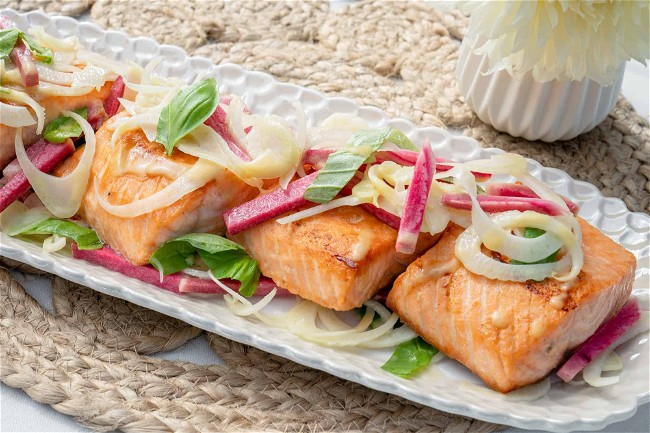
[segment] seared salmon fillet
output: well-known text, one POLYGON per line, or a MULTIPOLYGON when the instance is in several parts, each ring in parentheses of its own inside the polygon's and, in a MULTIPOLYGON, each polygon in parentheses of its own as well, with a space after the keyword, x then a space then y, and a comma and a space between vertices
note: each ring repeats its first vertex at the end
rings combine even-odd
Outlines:
MULTIPOLYGON (((80 215, 88 224, 96 230, 101 239, 136 265, 146 264, 154 251, 164 242, 180 235, 194 232, 215 233, 226 232, 222 216, 224 211, 256 196, 259 190, 246 184, 228 170, 223 169, 216 179, 186 195, 170 206, 135 217, 118 217, 104 210, 98 201, 92 183, 94 179, 98 184, 98 189, 110 204, 119 205, 130 203, 149 196, 165 188, 184 170, 196 162, 198 158, 182 153, 176 148, 170 158, 166 156, 162 145, 150 142, 141 130, 128 131, 117 139, 113 148, 111 138, 116 124, 124 115, 120 114, 108 120, 96 133, 96 151, 92 165, 89 185, 83 199, 80 215), (116 161, 118 152, 122 152, 124 163, 129 165, 130 169, 119 168, 116 161)), ((56 170, 56 175, 64 175, 75 166, 79 151, 70 158, 70 163, 64 164, 56 170)))
MULTIPOLYGON (((58 96, 50 96, 38 98, 34 90, 26 91, 45 109, 45 125, 60 115, 63 111, 70 110, 74 110, 92 105, 99 107, 103 107, 103 101, 107 98, 113 82, 107 82, 101 89, 92 91, 86 95, 66 97, 58 96)), ((15 133, 16 129, 2 124, 0 118, 0 170, 15 158, 15 133)), ((23 128, 23 138, 24 144, 27 148, 37 140, 36 131, 36 125, 23 128)), ((2 96, 0 92, 0 100, 2 96)))
MULTIPOLYGON (((233 239, 243 245, 252 257, 258 260, 261 273, 271 278, 279 286, 285 288, 291 292, 328 308, 343 311, 359 307, 406 268, 418 255, 399 255, 394 248, 398 233, 359 207, 341 207, 288 224, 280 224, 275 221, 268 221, 235 235, 233 239)), ((416 250, 420 253, 435 243, 435 238, 423 234, 416 250)))
POLYGON ((579 219, 583 235, 584 266, 563 300, 561 283, 552 279, 524 283, 497 281, 468 272, 454 256, 454 242, 463 229, 452 224, 444 233, 438 243, 412 264, 396 281, 387 299, 388 306, 428 342, 449 356, 464 364, 492 388, 504 393, 542 379, 574 349, 594 333, 599 326, 619 311, 628 299, 632 288, 636 264, 636 257, 583 220, 579 219))

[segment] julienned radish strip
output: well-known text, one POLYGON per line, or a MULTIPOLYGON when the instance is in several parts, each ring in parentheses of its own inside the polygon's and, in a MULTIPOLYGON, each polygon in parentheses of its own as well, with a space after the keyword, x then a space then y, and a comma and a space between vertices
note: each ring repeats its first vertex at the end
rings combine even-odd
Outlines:
POLYGON ((590 337, 589 337, 567 362, 557 371, 557 375, 566 382, 570 381, 594 359, 612 344, 639 320, 641 313, 637 299, 635 298, 627 303, 615 316, 603 325, 590 337))
POLYGON ((122 76, 118 76, 111 86, 109 93, 104 103, 104 110, 109 117, 114 116, 119 111, 120 105, 119 98, 123 97, 125 90, 125 84, 122 76))
MULTIPOLYGON (((19 163, 17 159, 15 159, 5 167, 2 172, 4 179, 5 183, 9 181, 14 176, 22 171, 19 163)), ((33 161, 37 154, 39 153, 47 146, 48 142, 41 138, 25 150, 29 159, 33 161)))
POLYGON ((310 203, 303 197, 306 190, 318 173, 318 171, 288 184, 286 189, 279 188, 269 193, 260 196, 231 209, 224 213, 224 222, 229 233, 233 235, 241 232, 251 227, 281 215, 289 211, 310 203))
MULTIPOLYGON (((29 49, 22 39, 19 37, 9 56, 10 60, 18 69, 20 73, 24 87, 31 87, 39 85, 39 76, 35 62, 29 49)), ((0 15, 0 29, 7 29, 12 27, 16 27, 15 23, 8 17, 4 15, 0 15)))
MULTIPOLYGON (((224 139, 231 150, 235 154, 244 161, 251 161, 252 159, 248 153, 237 144, 228 127, 227 118, 227 113, 219 104, 212 115, 205 120, 204 124, 210 127, 224 139)), ((220 102, 227 105, 230 103, 230 99, 226 97, 222 97, 220 102)), ((249 130, 245 130, 246 134, 249 130)))
POLYGON ((428 197, 436 167, 435 157, 429 143, 425 141, 415 164, 413 177, 410 185, 407 191, 407 196, 404 207, 403 215, 401 219, 396 243, 395 247, 397 252, 405 254, 410 254, 414 253, 422 224, 428 197))
MULTIPOLYGON (((485 190, 487 194, 497 196, 521 197, 530 198, 540 198, 532 189, 525 185, 508 183, 493 183, 486 186, 485 190)), ((565 197, 561 196, 561 197, 565 202, 572 213, 577 213, 579 209, 575 203, 565 197)))
MULTIPOLYGON (((211 280, 192 277, 182 273, 177 273, 166 276, 161 280, 159 271, 150 265, 142 266, 136 266, 107 246, 96 250, 78 250, 77 244, 72 243, 72 257, 90 262, 139 280, 178 294, 187 293, 197 293, 226 294, 224 290, 211 280)), ((277 287, 270 279, 263 277, 260 281, 255 296, 262 296, 267 294, 274 288, 278 289, 276 296, 286 296, 291 295, 287 290, 277 287)), ((240 282, 231 280, 222 280, 223 283, 234 290, 238 290, 240 282)))
POLYGON ((364 203, 359 205, 367 212, 374 216, 388 226, 395 230, 399 230, 400 224, 400 218, 397 216, 385 210, 368 203, 364 203))
MULTIPOLYGON (((48 173, 54 169, 57 164, 65 159, 74 152, 75 148, 71 139, 67 139, 64 143, 59 144, 55 144, 47 142, 46 146, 32 159, 30 158, 36 167, 43 172, 48 173)), ((4 211, 8 206, 29 190, 30 184, 21 169, 0 190, 0 212, 4 211)))
MULTIPOLYGON (((538 198, 510 197, 487 195, 480 194, 477 197, 480 207, 487 213, 494 213, 515 210, 524 212, 528 210, 533 211, 551 216, 559 216, 566 212, 556 203, 538 198)), ((445 193, 441 199, 441 204, 453 208, 463 210, 471 210, 472 202, 468 194, 464 193, 445 193)))

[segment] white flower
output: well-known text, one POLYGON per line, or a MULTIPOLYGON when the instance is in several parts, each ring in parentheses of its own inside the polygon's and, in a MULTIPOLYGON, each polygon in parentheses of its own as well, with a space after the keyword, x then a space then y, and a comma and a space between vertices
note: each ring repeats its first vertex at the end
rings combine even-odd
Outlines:
POLYGON ((487 55, 491 72, 504 69, 516 77, 530 71, 536 81, 591 79, 605 86, 612 84, 617 75, 617 71, 622 62, 633 59, 645 64, 646 59, 650 57, 650 2, 646 0, 554 0, 512 1, 487 1, 459 2, 464 9, 472 12, 467 35, 476 53, 487 55))

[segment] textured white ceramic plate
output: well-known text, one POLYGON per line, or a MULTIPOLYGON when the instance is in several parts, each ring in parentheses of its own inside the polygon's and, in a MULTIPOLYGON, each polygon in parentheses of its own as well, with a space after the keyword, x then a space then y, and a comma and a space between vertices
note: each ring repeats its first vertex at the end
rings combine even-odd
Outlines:
MULTIPOLYGON (((179 296, 97 266, 76 260, 63 253, 46 254, 39 246, 0 234, 0 254, 23 262, 110 295, 115 296, 180 319, 201 328, 378 390, 398 395, 435 408, 484 420, 524 428, 557 431, 594 430, 632 416, 638 405, 649 400, 649 347, 647 335, 630 342, 620 350, 625 365, 620 384, 602 389, 553 382, 550 393, 535 402, 515 401, 489 390, 474 376, 454 361, 445 360, 413 380, 402 380, 378 368, 389 356, 389 351, 349 350, 334 350, 303 341, 291 334, 233 316, 220 299, 198 296, 179 296)), ((333 112, 352 112, 364 118, 374 127, 390 125, 405 131, 416 143, 427 138, 432 142, 438 155, 459 160, 487 157, 500 152, 496 149, 483 149, 472 139, 452 135, 439 128, 417 128, 406 120, 390 119, 380 109, 360 106, 348 99, 327 97, 312 90, 277 82, 270 75, 247 71, 236 65, 215 66, 207 59, 188 56, 178 47, 160 45, 148 38, 131 38, 123 33, 103 30, 91 23, 81 23, 66 17, 51 17, 34 12, 21 15, 10 10, 1 12, 9 15, 22 27, 40 25, 58 36, 76 35, 89 48, 123 60, 134 60, 142 65, 157 55, 165 57, 160 72, 191 79, 201 72, 217 77, 224 91, 247 96, 247 102, 254 112, 265 114, 273 113, 292 120, 294 116, 291 102, 298 100, 302 103, 312 124, 317 123, 333 112)), ((563 171, 543 167, 537 162, 529 161, 531 172, 563 194, 572 198, 581 205, 580 215, 634 253, 639 260, 634 293, 647 301, 649 289, 650 216, 629 212, 621 200, 603 197, 593 185, 573 180, 563 171)))

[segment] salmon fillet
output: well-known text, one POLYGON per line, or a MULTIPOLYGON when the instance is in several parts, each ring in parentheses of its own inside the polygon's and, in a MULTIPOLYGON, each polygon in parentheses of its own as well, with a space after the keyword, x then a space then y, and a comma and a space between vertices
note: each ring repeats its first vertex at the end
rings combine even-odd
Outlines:
POLYGON ((396 281, 387 299, 388 306, 429 343, 466 366, 492 388, 504 393, 542 379, 574 349, 595 332, 598 327, 620 310, 630 296, 637 261, 633 255, 583 220, 579 219, 583 235, 584 267, 563 302, 560 296, 562 283, 549 279, 539 282, 516 283, 493 280, 469 272, 454 258, 454 242, 463 229, 453 225, 448 228, 438 243, 412 264, 396 281))
POLYGON ((234 240, 242 244, 252 257, 258 260, 261 273, 271 278, 278 286, 283 287, 295 294, 328 308, 343 311, 359 307, 406 268, 420 253, 435 243, 434 237, 422 234, 416 254, 410 255, 398 254, 394 248, 398 233, 359 207, 341 207, 301 220, 287 224, 280 224, 274 221, 267 221, 234 236, 234 240))
MULTIPOLYGON (((96 133, 97 150, 93 159, 89 184, 79 214, 88 224, 96 230, 101 239, 136 265, 148 264, 150 256, 161 244, 175 237, 192 232, 225 233, 225 227, 222 216, 224 211, 258 195, 258 190, 246 184, 228 170, 223 169, 214 180, 188 194, 170 206, 136 217, 118 217, 104 210, 98 201, 91 180, 97 179, 99 192, 104 195, 109 203, 116 205, 126 204, 149 196, 161 190, 171 183, 183 170, 196 162, 198 158, 182 153, 176 148, 170 158, 165 155, 163 145, 149 142, 141 130, 129 131, 118 138, 113 149, 111 145, 111 137, 116 124, 125 114, 120 114, 108 120, 96 133), (131 165, 157 170, 155 174, 137 171, 125 171, 118 169, 114 155, 121 150, 131 165)), ((81 151, 77 152, 54 172, 61 177, 75 167, 81 151)))
MULTIPOLYGON (((113 82, 107 82, 101 89, 91 91, 88 95, 70 97, 52 96, 43 97, 39 98, 35 90, 30 89, 26 92, 39 103, 45 109, 45 125, 60 115, 63 111, 70 110, 74 110, 92 105, 103 106, 103 101, 107 98, 113 82)), ((0 123, 0 170, 2 169, 15 158, 15 135, 16 129, 0 123)), ((28 147, 37 140, 36 129, 36 125, 23 128, 23 139, 25 147, 28 147)))

